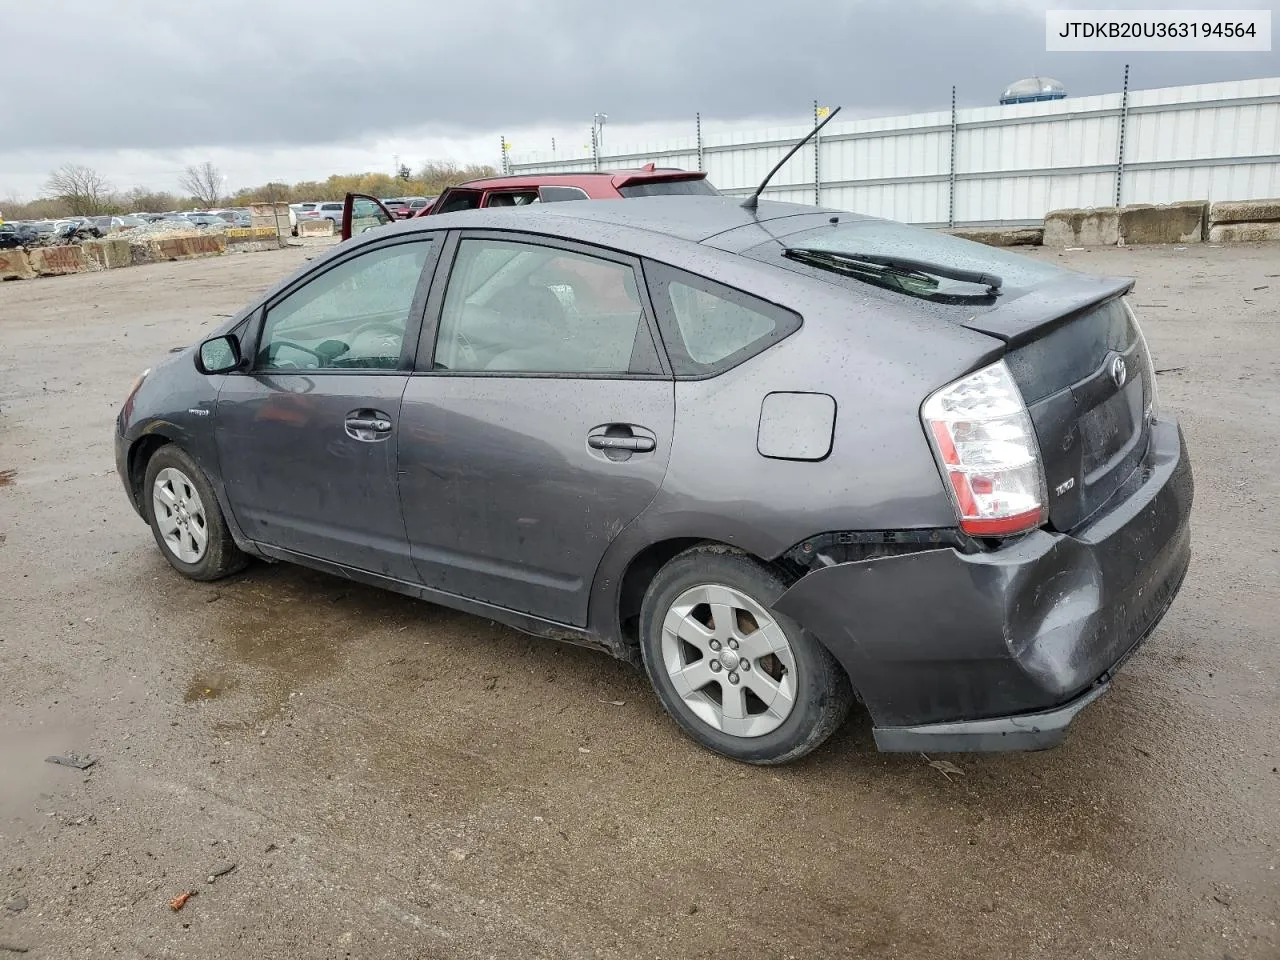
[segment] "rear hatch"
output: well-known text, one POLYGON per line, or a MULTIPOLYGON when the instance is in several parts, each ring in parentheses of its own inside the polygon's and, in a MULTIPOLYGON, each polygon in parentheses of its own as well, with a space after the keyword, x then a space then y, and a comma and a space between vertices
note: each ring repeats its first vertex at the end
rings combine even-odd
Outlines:
POLYGON ((855 290, 861 297, 917 304, 921 311, 1004 341, 1005 359, 1029 409, 1044 462, 1050 527, 1064 533, 1080 525, 1108 501, 1140 465, 1146 452, 1154 400, 1154 374, 1141 332, 1123 297, 1133 287, 1133 280, 1092 277, 1000 249, 903 224, 842 214, 815 228, 774 232, 774 239, 743 251, 746 255, 855 290), (889 282, 888 287, 810 262, 797 262, 783 248, 900 258, 1000 277, 1003 286, 995 297, 983 285, 939 277, 935 291, 915 282, 902 289, 889 282))
POLYGON ((1047 286, 994 311, 966 320, 964 326, 1005 339, 1009 347, 1004 357, 1027 404, 1041 450, 1046 480, 1050 525, 1058 531, 1069 531, 1082 523, 1104 505, 1140 465, 1146 452, 1154 401, 1154 371, 1140 329, 1122 297, 1133 286, 1131 281, 1081 279, 1047 286))

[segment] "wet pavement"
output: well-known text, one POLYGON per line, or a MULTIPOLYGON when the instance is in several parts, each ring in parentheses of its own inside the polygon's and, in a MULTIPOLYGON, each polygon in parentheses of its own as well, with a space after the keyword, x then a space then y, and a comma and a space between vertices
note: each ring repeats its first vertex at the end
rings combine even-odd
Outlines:
POLYGON ((1160 628, 1058 750, 1033 755, 949 756, 960 772, 935 769, 921 755, 879 756, 861 714, 806 762, 779 769, 752 769, 712 756, 678 734, 636 669, 589 651, 529 638, 490 622, 300 569, 261 564, 218 584, 189 583, 170 570, 122 493, 112 462, 112 418, 133 376, 171 348, 190 342, 315 251, 291 250, 0 285, 0 960, 17 947, 36 957, 941 957, 1280 957, 1280 509, 1280 246, 1192 247, 1036 254, 1081 268, 1140 277, 1135 299, 1160 370, 1161 405, 1182 419, 1196 470, 1195 557, 1183 591, 1160 628), (86 772, 44 761, 70 753, 97 759, 86 772), (198 891, 178 912, 168 902, 186 890, 198 891))

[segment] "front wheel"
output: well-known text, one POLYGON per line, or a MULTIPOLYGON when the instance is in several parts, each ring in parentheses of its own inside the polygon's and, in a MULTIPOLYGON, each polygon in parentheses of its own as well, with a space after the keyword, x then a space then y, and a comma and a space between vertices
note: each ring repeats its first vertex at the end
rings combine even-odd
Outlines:
POLYGON ((178 446, 170 444, 159 449, 148 462, 144 487, 150 525, 157 543, 168 562, 183 575, 198 581, 216 580, 242 569, 248 562, 247 556, 239 550, 231 536, 212 488, 195 461, 178 446))
POLYGON ((769 610, 787 586, 771 569, 745 555, 710 546, 695 548, 676 557, 660 570, 647 590, 641 607, 640 644, 645 669, 664 707, 690 736, 717 753, 751 764, 780 764, 799 758, 821 745, 844 721, 853 700, 848 678, 828 651, 792 621, 769 610))

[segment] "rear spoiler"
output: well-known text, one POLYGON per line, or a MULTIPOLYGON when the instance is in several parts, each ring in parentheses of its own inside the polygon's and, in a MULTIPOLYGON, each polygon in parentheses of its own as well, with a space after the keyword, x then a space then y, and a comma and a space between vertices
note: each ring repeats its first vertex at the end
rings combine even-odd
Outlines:
POLYGON ((1111 278, 1080 275, 1054 281, 1033 289, 989 311, 963 321, 962 326, 1003 340, 1012 348, 1044 335, 1052 329, 1071 320, 1080 313, 1128 293, 1135 287, 1134 278, 1111 278))
POLYGON ((637 171, 628 171, 614 176, 612 182, 615 187, 620 187, 639 182, 672 181, 681 181, 705 179, 708 174, 704 171, 687 171, 676 168, 657 168, 654 163, 649 163, 637 171))

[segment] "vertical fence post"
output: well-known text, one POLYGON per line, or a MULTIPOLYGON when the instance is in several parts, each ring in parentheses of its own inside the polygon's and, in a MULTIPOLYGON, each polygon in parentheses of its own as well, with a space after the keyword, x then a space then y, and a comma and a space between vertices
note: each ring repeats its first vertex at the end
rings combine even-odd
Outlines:
POLYGON ((956 88, 954 84, 951 89, 950 157, 949 180, 948 227, 955 228, 956 164, 957 148, 957 134, 958 130, 956 88))
POLYGON ((703 144, 700 111, 695 114, 696 134, 697 160, 697 170, 705 172, 703 152, 703 144))
POLYGON ((1128 106, 1129 82, 1130 64, 1125 64, 1121 108, 1119 120, 1119 129, 1115 181, 1115 206, 1120 208, 1122 201, 1122 188, 1124 172, 1124 161, 1128 106))
MULTIPOLYGON (((816 206, 821 206, 821 173, 820 158, 821 148, 820 135, 815 135, 813 143, 814 149, 814 202, 816 206)), ((819 105, 816 98, 813 102, 813 121, 816 126, 819 121, 819 105)))

